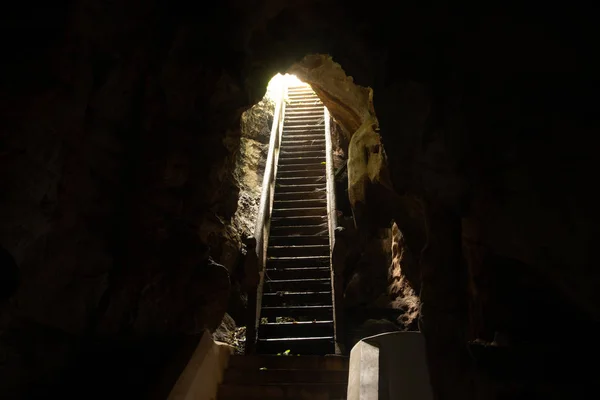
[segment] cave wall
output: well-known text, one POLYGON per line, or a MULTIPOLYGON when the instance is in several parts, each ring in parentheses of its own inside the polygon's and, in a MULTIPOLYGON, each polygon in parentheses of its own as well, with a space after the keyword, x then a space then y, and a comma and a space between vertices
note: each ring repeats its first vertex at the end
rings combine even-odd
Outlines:
POLYGON ((441 398, 494 398, 504 393, 565 394, 578 379, 575 371, 557 382, 543 365, 543 351, 527 359, 538 374, 533 385, 528 376, 496 375, 474 362, 464 343, 480 336, 488 340, 495 331, 508 332, 517 361, 532 347, 554 350, 551 366, 570 365, 569 353, 580 354, 592 341, 584 340, 596 332, 600 311, 599 273, 591 264, 594 204, 593 146, 586 145, 598 128, 591 102, 594 84, 590 17, 546 5, 543 12, 500 8, 488 13, 473 9, 473 15, 439 6, 419 7, 369 3, 370 10, 336 2, 298 1, 229 2, 208 5, 159 2, 78 0, 49 5, 12 5, 3 16, 5 32, 1 40, 9 61, 1 65, 0 242, 19 266, 19 284, 10 301, 2 304, 0 385, 9 398, 44 391, 82 375, 80 366, 91 368, 79 384, 98 386, 95 376, 104 379, 98 398, 120 385, 137 394, 147 390, 182 337, 192 337, 205 327, 216 327, 223 315, 229 288, 229 272, 239 256, 227 226, 237 207, 237 190, 231 178, 240 141, 240 113, 261 99, 269 79, 311 53, 329 53, 360 86, 371 87, 395 196, 384 200, 390 216, 397 222, 419 270, 422 307, 421 328, 426 336, 433 382, 441 398), (557 328, 555 315, 568 315, 569 324, 557 328))

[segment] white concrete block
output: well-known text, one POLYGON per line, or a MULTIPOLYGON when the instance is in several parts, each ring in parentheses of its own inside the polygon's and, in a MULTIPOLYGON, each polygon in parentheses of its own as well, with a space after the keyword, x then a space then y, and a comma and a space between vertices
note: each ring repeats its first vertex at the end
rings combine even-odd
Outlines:
POLYGON ((366 338, 357 343, 351 352, 348 391, 348 400, 432 400, 433 396, 426 359, 425 339, 420 332, 390 332, 366 338))

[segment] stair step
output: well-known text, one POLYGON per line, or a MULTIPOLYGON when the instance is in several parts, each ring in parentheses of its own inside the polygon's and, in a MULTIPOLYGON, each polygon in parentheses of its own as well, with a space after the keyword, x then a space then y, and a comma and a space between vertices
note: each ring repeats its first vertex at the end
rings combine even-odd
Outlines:
POLYGON ((269 323, 259 325, 259 333, 260 337, 270 338, 285 337, 318 336, 333 336, 334 327, 333 324, 333 320, 328 320, 324 321, 297 321, 291 322, 269 323))
POLYGON ((282 143, 280 147, 282 151, 286 152, 290 152, 319 151, 325 151, 325 146, 323 142, 319 141, 320 142, 314 143, 307 142, 303 144, 297 144, 286 142, 287 143, 282 143))
POLYGON ((263 385, 269 385, 292 382, 297 384, 304 383, 312 384, 325 383, 338 383, 340 384, 347 383, 348 375, 347 371, 330 371, 326 370, 318 371, 287 369, 262 369, 249 370, 237 368, 228 368, 225 373, 223 383, 263 385))
MULTIPOLYGON (((303 110, 299 109, 297 110, 290 110, 286 111, 285 119, 284 128, 296 128, 303 125, 303 124, 290 124, 290 122, 296 122, 304 120, 307 120, 311 122, 304 124, 311 126, 314 124, 313 120, 319 120, 324 121, 324 110, 303 110)), ((323 126, 323 123, 319 124, 323 126)))
POLYGON ((320 148, 315 150, 307 149, 303 151, 299 151, 296 149, 285 150, 281 149, 279 156, 279 161, 286 161, 290 159, 304 160, 309 159, 313 162, 317 163, 321 163, 324 158, 326 154, 324 149, 320 148))
POLYGON ((277 206, 273 207, 273 211, 272 218, 295 217, 327 217, 327 209, 326 204, 321 203, 319 207, 297 207, 302 205, 302 203, 297 204, 293 203, 289 203, 287 207, 279 202, 278 201, 277 206))
POLYGON ((326 162, 324 156, 318 157, 308 158, 292 157, 286 156, 280 158, 278 163, 278 167, 277 171, 309 170, 308 169, 312 170, 317 169, 321 171, 323 176, 325 175, 325 170, 326 162))
POLYGON ((286 137, 292 136, 289 134, 305 134, 306 132, 319 133, 324 134, 324 125, 318 125, 306 124, 304 125, 284 126, 283 131, 283 136, 286 137))
POLYGON ((296 158, 301 158, 303 159, 308 157, 313 158, 325 158, 325 149, 310 150, 305 148, 305 149, 300 151, 296 150, 283 150, 283 148, 280 152, 279 159, 296 158))
POLYGON ((313 94, 315 93, 311 87, 310 86, 307 86, 303 87, 288 87, 288 94, 293 93, 302 93, 307 92, 313 94))
POLYGON ((286 108, 285 115, 284 117, 286 122, 284 125, 284 128, 288 122, 296 120, 307 119, 313 120, 314 119, 319 119, 324 120, 324 106, 310 106, 298 105, 298 106, 286 108))
POLYGON ((302 200, 306 199, 307 200, 311 199, 316 200, 314 199, 326 200, 326 191, 311 191, 309 192, 299 192, 275 193, 275 201, 285 201, 302 200))
POLYGON ((322 165, 322 168, 313 169, 297 170, 277 170, 277 177, 307 177, 311 176, 316 177, 320 177, 324 175, 325 165, 322 165))
POLYGON ((325 171, 326 161, 322 161, 314 163, 300 162, 293 163, 293 162, 281 164, 278 164, 277 172, 282 171, 287 171, 310 170, 319 170, 324 174, 325 171))
MULTIPOLYGON (((317 130, 319 131, 294 133, 284 132, 282 140, 282 146, 287 144, 291 142, 295 142, 303 141, 307 146, 310 141, 324 140, 324 134, 322 129, 317 130)), ((296 142, 294 145, 298 145, 296 142)))
POLYGON ((324 124, 316 122, 312 123, 306 121, 302 121, 302 124, 295 125, 293 124, 289 124, 284 128, 283 135, 283 139, 296 139, 298 135, 313 135, 319 139, 323 139, 324 135, 324 124))
POLYGON ((326 224, 328 220, 326 213, 321 213, 321 215, 280 215, 276 217, 271 217, 271 226, 294 226, 315 225, 326 224))
POLYGON ((324 104, 307 104, 309 105, 303 104, 308 99, 304 98, 302 99, 297 99, 301 102, 294 104, 294 103, 286 105, 285 110, 285 114, 291 114, 312 113, 318 113, 322 115, 324 114, 324 104))
POLYGON ((287 120, 283 127, 284 132, 296 131, 306 129, 313 129, 317 126, 322 132, 324 129, 324 123, 317 124, 317 120, 323 120, 323 116, 319 112, 319 114, 314 113, 312 114, 304 114, 292 115, 292 117, 298 117, 298 120, 304 119, 309 121, 303 124, 288 124, 287 120))
MULTIPOLYGON (((265 270, 265 278, 269 280, 286 280, 309 279, 331 279, 331 272, 329 267, 299 267, 297 268, 271 268, 265 270)), ((282 296, 289 291, 285 292, 275 292, 282 296)), ((294 291, 300 293, 309 293, 306 291, 294 291)), ((331 299, 329 299, 329 303, 331 303, 331 299)), ((276 305, 275 303, 270 305, 276 305)))
POLYGON ((274 218, 271 218, 271 226, 287 226, 308 225, 312 225, 327 224, 328 220, 327 215, 323 216, 287 216, 274 218))
POLYGON ((291 122, 308 121, 312 123, 319 120, 324 121, 324 112, 316 112, 308 114, 301 113, 297 114, 293 112, 292 113, 293 109, 287 109, 288 113, 284 117, 284 125, 285 125, 291 122))
POLYGON ((349 358, 341 356, 303 356, 289 357, 266 355, 261 355, 256 354, 252 355, 234 355, 229 358, 229 366, 235 368, 260 369, 260 368, 275 369, 297 369, 320 370, 341 370, 348 371, 349 367, 349 358))
POLYGON ((316 107, 324 108, 323 104, 318 98, 312 97, 297 97, 293 98, 289 98, 289 102, 286 106, 286 111, 293 110, 297 108, 316 107))
POLYGON ((320 105, 316 105, 298 106, 299 105, 294 106, 290 105, 286 106, 286 112, 289 111, 309 111, 318 110, 323 111, 324 107, 321 103, 320 105))
POLYGON ((323 110, 286 110, 285 112, 288 117, 301 116, 317 116, 321 117, 325 114, 323 110))
POLYGON ((322 127, 318 127, 318 129, 309 130, 293 131, 285 131, 284 129, 282 140, 282 145, 285 145, 292 141, 305 141, 324 140, 324 131, 322 127))
POLYGON ((298 97, 294 98, 291 98, 289 103, 285 106, 285 115, 290 111, 317 111, 323 113, 324 108, 324 104, 319 101, 318 97, 298 97))
POLYGON ((333 307, 330 302, 329 304, 309 305, 297 305, 275 306, 263 306, 262 309, 261 317, 271 317, 269 318, 277 317, 300 318, 304 321, 330 319, 332 318, 333 307))
MULTIPOLYGON (((294 164, 282 165, 278 166, 277 174, 285 174, 289 172, 297 173, 298 171, 319 171, 320 174, 324 174, 326 164, 294 164)), ((312 174, 316 172, 312 172, 310 173, 312 174)))
POLYGON ((320 164, 325 162, 325 155, 323 154, 322 156, 318 157, 279 157, 279 165, 297 165, 316 164, 320 164))
POLYGON ((313 90, 312 88, 288 88, 288 95, 292 94, 307 93, 316 96, 316 94, 313 90))
POLYGON ((313 92, 303 92, 299 91, 297 92, 288 92, 288 101, 292 101, 299 98, 299 99, 303 99, 307 98, 309 99, 313 99, 320 102, 321 101, 317 94, 313 92))
POLYGON ((304 337, 280 339, 263 339, 259 337, 257 345, 258 351, 261 353, 277 354, 290 350, 290 354, 330 354, 334 353, 334 339, 332 336, 328 337, 304 337))
POLYGON ((305 119, 294 121, 285 120, 285 126, 288 131, 291 128, 308 126, 313 128, 317 128, 324 129, 324 119, 320 117, 320 121, 319 119, 305 119))
POLYGON ((324 266, 330 266, 330 256, 306 256, 304 257, 267 257, 267 268, 286 268, 301 267, 324 266))
POLYGON ((324 192, 326 195, 326 182, 322 182, 299 184, 291 184, 275 182, 275 191, 280 193, 301 192, 313 192, 315 191, 320 192, 324 192))
MULTIPOLYGON (((284 280, 307 279, 331 279, 331 271, 328 267, 324 267, 309 267, 287 268, 269 268, 265 270, 265 279, 274 280, 284 280)), ((291 290, 291 294, 296 292, 300 293, 304 296, 308 294, 306 291, 291 290)), ((282 296, 290 291, 278 293, 282 296)), ((331 299, 329 299, 329 303, 331 303, 331 299)))
POLYGON ((307 107, 318 106, 323 107, 323 103, 319 100, 311 97, 312 98, 305 98, 307 97, 303 98, 290 99, 290 102, 286 105, 286 109, 287 111, 292 110, 297 107, 307 107))
POLYGON ((307 94, 307 93, 312 96, 318 98, 317 94, 311 88, 307 90, 305 89, 300 89, 288 90, 287 94, 290 95, 307 94))
POLYGON ((273 236, 273 235, 269 237, 269 245, 275 246, 292 245, 329 245, 329 238, 327 235, 321 236, 273 236))
POLYGON ((324 204, 319 207, 288 207, 284 207, 278 206, 273 207, 272 218, 284 217, 295 216, 326 216, 328 212, 324 204))
POLYGON ((288 98, 289 102, 286 105, 286 110, 296 108, 302 107, 317 108, 323 109, 324 105, 317 96, 294 95, 288 98), (312 102, 307 106, 302 106, 302 104, 307 102, 312 102))
POLYGON ((322 103, 318 96, 314 94, 305 94, 296 93, 292 94, 288 94, 288 103, 285 105, 288 107, 293 106, 298 103, 304 103, 309 102, 312 104, 322 105, 322 103))
POLYGON ((314 156, 318 157, 326 155, 326 149, 322 144, 310 145, 294 145, 282 144, 280 148, 280 157, 299 157, 314 156))
POLYGON ((318 134, 302 135, 299 137, 294 138, 289 135, 283 136, 282 145, 300 146, 311 145, 320 145, 325 146, 326 142, 325 141, 324 135, 319 132, 318 134))
POLYGON ((281 149, 301 149, 312 150, 310 149, 324 150, 326 149, 325 142, 323 134, 319 132, 309 137, 304 137, 296 138, 288 136, 284 136, 281 145, 281 149))
MULTIPOLYGON (((322 103, 315 103, 312 99, 309 99, 305 100, 299 100, 294 102, 292 106, 285 107, 288 111, 292 110, 297 106, 314 106, 319 105, 322 107, 322 103)), ((302 118, 301 116, 288 114, 284 116, 286 117, 284 118, 302 118)), ((323 118, 324 114, 319 113, 319 118, 323 118)))
POLYGON ((326 194, 326 182, 319 182, 321 183, 301 184, 290 185, 284 184, 277 184, 276 182, 276 187, 275 191, 281 193, 279 194, 294 192, 322 192, 326 194))
POLYGON ((298 256, 328 256, 330 252, 329 244, 325 245, 299 245, 272 246, 270 245, 267 250, 267 255, 271 257, 280 257, 287 256, 291 257, 298 256))
POLYGON ((312 154, 310 153, 315 153, 314 156, 319 156, 324 155, 326 150, 325 146, 321 143, 315 144, 295 145, 291 145, 286 142, 281 144, 280 158, 284 154, 294 154, 297 156, 308 156, 312 154))
POLYGON ((320 102, 320 100, 318 96, 313 92, 307 92, 309 91, 302 92, 298 91, 300 92, 288 92, 288 100, 292 103, 297 99, 309 99, 320 102))
POLYGON ((325 107, 323 103, 316 97, 297 97, 299 98, 291 99, 290 103, 286 104, 285 110, 285 114, 291 111, 305 111, 303 110, 312 111, 323 112, 325 107))
POLYGON ((218 391, 218 400, 237 400, 241 399, 248 400, 295 399, 299 400, 304 399, 324 400, 327 399, 342 399, 346 398, 347 384, 313 384, 304 383, 300 384, 256 385, 244 385, 220 384, 218 391))
POLYGON ((329 232, 327 223, 316 225, 290 226, 271 226, 271 234, 275 236, 282 236, 286 235, 291 236, 302 236, 311 235, 327 237, 328 239, 329 232))
POLYGON ((311 139, 313 140, 283 141, 281 145, 281 149, 285 150, 306 149, 310 150, 315 149, 325 149, 325 143, 324 139, 311 139))
POLYGON ((315 102, 314 100, 318 100, 318 97, 297 96, 291 99, 290 103, 286 104, 285 111, 294 110, 305 110, 309 111, 316 110, 323 111, 324 107, 323 103, 319 102, 315 102))
POLYGON ((307 92, 288 92, 288 99, 291 104, 295 101, 293 100, 302 99, 300 100, 308 99, 320 102, 320 100, 318 96, 313 92, 309 92, 305 91, 307 92))
POLYGON ((324 196, 320 198, 311 199, 309 198, 301 198, 293 200, 275 200, 273 208, 282 208, 305 207, 326 207, 327 201, 326 197, 324 196))
MULTIPOLYGON (((304 292, 291 292, 281 291, 283 292, 267 293, 263 293, 262 306, 307 305, 332 305, 332 291, 304 292)), ((274 272, 273 270, 267 270, 267 274, 270 278, 275 279, 274 272)), ((305 272, 301 269, 287 269, 286 272, 301 271, 302 275, 305 272)), ((326 277, 330 274, 329 268, 323 268, 326 277)))
POLYGON ((320 140, 324 140, 324 131, 320 128, 317 130, 313 130, 312 132, 308 131, 285 131, 285 129, 283 133, 282 146, 284 143, 286 144, 291 141, 303 141, 320 140))
POLYGON ((322 127, 318 128, 311 130, 307 130, 305 129, 297 131, 283 131, 283 139, 282 146, 285 142, 287 145, 287 140, 301 140, 324 139, 324 131, 322 127))
POLYGON ((285 127, 286 131, 297 127, 301 127, 305 126, 313 128, 324 129, 324 121, 323 117, 319 118, 315 117, 306 118, 291 120, 286 119, 285 123, 285 127))
POLYGON ((280 176, 276 178, 276 183, 287 185, 302 185, 309 184, 313 185, 327 182, 326 181, 326 178, 322 176, 306 176, 290 177, 280 176))
MULTIPOLYGON (((331 289, 331 282, 330 278, 315 278, 311 279, 297 279, 275 280, 265 280, 264 285, 264 291, 267 292, 292 291, 326 291, 331 289)), ((263 307, 263 312, 271 312, 270 314, 262 316, 280 316, 307 315, 301 312, 318 313, 324 312, 323 310, 306 308, 307 309, 297 309, 297 310, 289 308, 282 314, 277 314, 284 311, 281 309, 272 309, 268 311, 266 307, 263 307)))

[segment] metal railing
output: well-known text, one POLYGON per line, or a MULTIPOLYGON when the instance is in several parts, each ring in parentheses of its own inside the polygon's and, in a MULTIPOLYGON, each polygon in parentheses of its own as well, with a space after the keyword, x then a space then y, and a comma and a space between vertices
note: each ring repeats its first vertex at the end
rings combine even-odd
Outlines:
POLYGON ((335 243, 335 235, 337 224, 337 218, 335 188, 335 180, 333 156, 333 149, 330 124, 331 120, 328 108, 324 107, 325 134, 326 152, 326 180, 327 208, 329 235, 330 251, 330 265, 332 294, 333 314, 334 326, 335 350, 337 354, 341 352, 339 343, 343 342, 343 333, 342 308, 341 306, 343 297, 342 278, 334 272, 332 254, 335 243))
POLYGON ((269 233, 275 188, 275 180, 277 171, 277 167, 281 144, 285 107, 285 96, 287 88, 284 84, 279 95, 275 107, 267 157, 265 164, 261 195, 255 230, 256 252, 258 263, 259 280, 257 289, 256 296, 252 296, 255 304, 249 304, 252 302, 249 297, 248 310, 255 310, 253 323, 248 323, 246 338, 246 353, 253 353, 255 348, 258 329, 262 299, 269 233))

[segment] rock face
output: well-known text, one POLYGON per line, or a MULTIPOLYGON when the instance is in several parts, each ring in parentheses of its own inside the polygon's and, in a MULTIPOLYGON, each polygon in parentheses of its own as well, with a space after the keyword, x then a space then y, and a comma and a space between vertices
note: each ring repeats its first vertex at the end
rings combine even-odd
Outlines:
POLYGON ((236 162, 232 177, 234 184, 238 191, 238 200, 237 209, 230 222, 228 231, 231 232, 231 240, 229 244, 232 256, 237 261, 232 272, 234 282, 229 305, 229 311, 238 323, 238 325, 246 325, 248 317, 246 311, 248 303, 248 292, 256 289, 249 271, 244 270, 248 263, 246 259, 249 250, 246 245, 246 256, 240 258, 240 250, 245 239, 253 237, 254 233, 261 195, 262 182, 268 150, 268 146, 275 105, 268 92, 261 101, 242 114, 241 121, 241 134, 236 162))
POLYGON ((240 190, 237 210, 234 216, 232 224, 240 235, 249 236, 254 235, 257 214, 261 196, 262 182, 268 150, 268 146, 275 104, 269 97, 265 98, 243 114, 241 120, 241 129, 242 135, 240 139, 238 158, 236 162, 237 166, 234 172, 234 178, 237 186, 240 190))
POLYGON ((347 76, 341 65, 333 60, 331 56, 320 54, 312 54, 305 57, 289 69, 290 73, 296 74, 313 87, 341 128, 345 136, 350 140, 362 126, 364 131, 377 128, 377 123, 373 103, 373 90, 369 87, 365 87, 355 84, 352 76, 347 76))
POLYGON ((404 241, 403 236, 397 225, 393 222, 392 229, 392 260, 388 274, 389 282, 388 292, 392 302, 392 308, 400 309, 405 312, 399 317, 399 321, 405 329, 415 330, 420 307, 418 293, 420 286, 418 270, 409 248, 404 241), (407 276, 413 276, 412 280, 407 276))
MULTIPOLYGON (((18 284, 6 291, 12 296, 0 306, 0 389, 5 398, 29 398, 54 392, 68 395, 90 387, 99 389, 91 397, 105 398, 118 393, 143 399, 183 339, 194 338, 199 329, 219 325, 229 296, 229 277, 240 263, 239 232, 231 222, 239 205, 234 173, 240 146, 250 152, 239 129, 241 114, 261 99, 270 77, 291 67, 313 84, 339 123, 349 143, 367 119, 376 116, 393 192, 365 199, 367 210, 379 209, 374 229, 389 229, 392 218, 397 223, 416 268, 402 268, 409 283, 420 282, 421 328, 426 338, 433 385, 440 398, 573 397, 572 388, 585 388, 585 371, 574 357, 593 353, 600 317, 600 273, 591 262, 595 222, 595 148, 588 143, 599 129, 594 107, 593 13, 572 14, 567 6, 528 14, 502 6, 487 14, 466 17, 443 6, 418 7, 375 1, 367 9, 339 1, 255 2, 228 1, 206 5, 200 3, 74 0, 47 6, 40 1, 6 10, 2 47, 7 60, 0 67, 0 244, 18 266, 18 284), (508 336, 512 362, 499 373, 485 357, 468 351, 470 340, 492 341, 495 336, 508 336), (308 54, 330 54, 341 67, 330 70, 322 56, 302 58, 308 54), (568 327, 556 326, 556 315, 567 316, 568 327), (573 367, 557 380, 552 371, 564 371, 565 364, 573 367)), ((381 267, 384 279, 390 264, 381 267)))
POLYGON ((352 208, 356 225, 360 229, 370 230, 374 227, 385 225, 389 220, 390 214, 384 205, 390 197, 394 198, 394 191, 389 176, 385 151, 381 142, 381 137, 374 130, 377 124, 375 119, 369 119, 362 124, 352 137, 349 147, 348 156, 348 194, 352 208))

